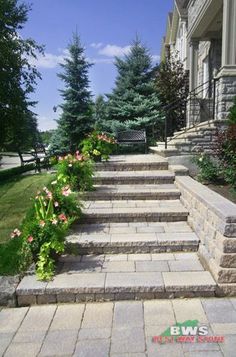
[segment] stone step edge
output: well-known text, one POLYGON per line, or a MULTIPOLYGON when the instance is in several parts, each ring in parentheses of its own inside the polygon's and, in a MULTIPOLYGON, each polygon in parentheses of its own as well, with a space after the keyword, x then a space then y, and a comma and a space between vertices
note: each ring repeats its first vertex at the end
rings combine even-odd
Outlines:
POLYGON ((119 293, 90 293, 76 294, 68 292, 67 293, 38 295, 34 294, 30 295, 16 295, 17 305, 19 307, 23 307, 35 305, 60 304, 78 303, 89 302, 103 302, 120 301, 129 300, 134 301, 143 300, 166 299, 194 298, 218 297, 227 296, 220 293, 222 292, 217 293, 217 289, 214 291, 210 291, 206 289, 206 291, 192 291, 168 292, 141 292, 135 293, 131 292, 119 293))
POLYGON ((125 214, 84 214, 81 218, 81 222, 84 223, 103 223, 110 222, 117 223, 121 222, 125 223, 132 222, 172 222, 187 221, 188 215, 188 213, 183 213, 174 214, 169 214, 171 213, 159 215, 161 214, 151 214, 153 215, 142 213, 144 214, 130 214, 132 213, 127 214, 123 213, 125 214))
MULTIPOLYGON (((179 199, 181 194, 179 190, 174 190, 173 188, 173 191, 168 191, 168 190, 148 192, 149 191, 137 192, 133 191, 129 192, 122 191, 112 192, 107 191, 101 192, 98 191, 88 192, 83 195, 83 199, 92 201, 99 200, 105 201, 112 200, 120 198, 122 200, 128 200, 126 199, 133 200, 151 200, 155 199, 160 200, 160 199, 164 200, 168 200, 179 199)), ((180 174, 178 171, 178 175, 180 174)))
MULTIPOLYGON (((76 286, 70 283, 70 279, 75 277, 71 275, 67 276, 65 285, 61 282, 54 283, 53 281, 48 283, 35 280, 35 276, 25 276, 17 288, 16 293, 19 306, 25 306, 35 304, 60 303, 71 302, 80 302, 85 299, 89 301, 101 301, 105 299, 110 301, 114 300, 135 299, 162 298, 189 297, 198 297, 215 296, 217 288, 214 280, 209 272, 205 271, 200 273, 203 278, 203 283, 195 283, 194 276, 196 272, 191 272, 165 273, 103 273, 91 273, 76 274, 76 286), (185 276, 190 274, 193 278, 193 282, 187 284, 176 282, 174 283, 170 282, 176 274, 180 276, 185 276), (119 275, 123 275, 122 279, 125 277, 131 283, 126 283, 119 284, 117 280, 119 275), (80 287, 78 284, 79 274, 83 281, 80 287), (136 275, 137 282, 133 284, 132 280, 136 275), (147 282, 149 278, 151 280, 150 284, 146 283, 143 286, 143 281, 147 282), (91 275, 93 275, 94 282, 91 281, 91 275)), ((61 275, 62 279, 66 277, 61 275)), ((199 272, 197 274, 199 278, 199 272)))
POLYGON ((152 253, 166 253, 189 252, 198 252, 199 242, 196 242, 177 243, 171 242, 171 244, 154 245, 150 245, 146 244, 143 246, 133 244, 122 246, 112 246, 107 245, 105 246, 92 244, 90 245, 83 244, 70 242, 66 243, 66 247, 65 252, 69 254, 80 255, 88 255, 92 254, 96 255, 105 254, 129 254, 152 253))
POLYGON ((160 161, 162 162, 142 163, 115 163, 111 162, 105 163, 106 162, 102 163, 95 164, 95 171, 138 171, 159 170, 168 170, 168 162, 166 161, 160 161))
POLYGON ((113 184, 115 185, 120 184, 120 185, 124 184, 128 184, 133 185, 133 184, 137 185, 156 184, 170 184, 174 183, 175 178, 174 176, 172 177, 155 177, 151 178, 147 177, 124 178, 118 178, 120 177, 112 178, 100 178, 98 177, 93 179, 94 184, 110 185, 113 184))

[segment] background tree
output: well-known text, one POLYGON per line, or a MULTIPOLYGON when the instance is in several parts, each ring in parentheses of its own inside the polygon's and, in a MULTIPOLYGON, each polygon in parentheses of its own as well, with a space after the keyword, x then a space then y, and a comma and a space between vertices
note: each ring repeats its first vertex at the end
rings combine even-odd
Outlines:
POLYGON ((36 117, 31 108, 37 103, 30 101, 29 96, 34 90, 37 78, 41 77, 35 66, 30 64, 30 57, 36 58, 36 53, 43 51, 42 47, 37 45, 35 41, 31 39, 24 39, 18 34, 26 22, 30 7, 24 3, 19 4, 17 0, 5 0, 0 2, 0 96, 0 149, 20 150, 31 147, 37 136, 37 122, 36 117))
POLYGON ((95 126, 97 130, 102 129, 107 119, 107 103, 105 100, 103 95, 98 95, 95 100, 94 107, 94 112, 93 117, 94 115, 95 126))
POLYGON ((64 103, 60 106, 62 109, 62 113, 58 121, 58 128, 53 136, 51 144, 51 149, 61 152, 68 151, 75 152, 80 142, 90 130, 93 122, 92 115, 92 104, 91 93, 89 90, 89 85, 88 72, 91 65, 86 59, 84 53, 84 49, 81 45, 79 37, 76 32, 73 36, 72 42, 68 45, 69 56, 64 59, 64 63, 60 65, 63 69, 62 73, 58 74, 59 78, 64 82, 65 88, 60 90, 64 103))
MULTIPOLYGON (((169 116, 168 135, 172 135, 174 131, 182 128, 185 124, 185 119, 183 114, 185 103, 183 99, 187 98, 188 92, 188 75, 183 66, 182 62, 178 59, 178 55, 177 54, 173 55, 168 55, 165 60, 158 65, 154 70, 156 87, 162 108, 172 103, 176 103, 175 108, 172 108, 168 114, 169 116)), ((164 115, 167 113, 163 113, 164 115)))
POLYGON ((49 145, 50 142, 53 135, 55 131, 54 129, 49 129, 51 130, 41 131, 39 133, 40 137, 40 141, 45 145, 49 145))
POLYGON ((130 129, 149 128, 154 124, 158 124, 161 120, 158 109, 159 103, 152 72, 152 58, 147 48, 143 45, 139 39, 137 39, 132 43, 130 51, 124 58, 116 58, 115 65, 117 69, 118 73, 112 94, 108 95, 108 119, 106 123, 107 128, 114 132, 119 129, 130 129))

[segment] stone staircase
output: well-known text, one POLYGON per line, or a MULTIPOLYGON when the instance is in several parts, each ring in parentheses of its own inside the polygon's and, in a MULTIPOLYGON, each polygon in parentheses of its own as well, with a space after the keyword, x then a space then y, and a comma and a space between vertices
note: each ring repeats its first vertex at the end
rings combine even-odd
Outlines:
POLYGON ((175 185, 175 172, 186 175, 186 170, 180 167, 169 169, 167 160, 155 155, 114 156, 108 163, 96 164, 95 191, 84 194, 83 220, 75 224, 67 238, 66 254, 60 258, 54 279, 49 282, 39 282, 34 275, 25 276, 17 288, 17 298, 19 306, 35 304, 136 299, 170 298, 181 297, 214 296, 216 287, 215 282, 210 273, 204 269, 197 255, 199 240, 188 224, 188 212, 180 201, 180 192, 175 185))
POLYGON ((217 130, 225 126, 226 120, 209 120, 209 121, 201 123, 191 128, 174 133, 173 137, 168 137, 168 146, 165 150, 165 142, 157 142, 157 146, 151 147, 149 148, 152 153, 156 153, 164 157, 183 155, 185 155, 202 151, 209 153, 213 152, 215 148, 215 141, 217 130))

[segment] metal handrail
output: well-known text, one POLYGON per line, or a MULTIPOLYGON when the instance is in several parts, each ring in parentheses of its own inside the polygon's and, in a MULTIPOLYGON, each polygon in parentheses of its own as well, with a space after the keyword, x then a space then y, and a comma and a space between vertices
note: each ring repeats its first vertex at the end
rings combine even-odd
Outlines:
POLYGON ((165 131, 164 135, 165 141, 165 150, 168 146, 168 140, 167 142, 168 134, 168 127, 169 113, 173 110, 179 108, 181 109, 185 107, 184 112, 185 125, 180 129, 186 129, 187 127, 186 123, 187 111, 188 107, 191 112, 192 106, 194 106, 195 112, 198 108, 197 115, 193 114, 193 126, 202 121, 201 120, 202 111, 207 117, 211 116, 214 120, 216 117, 216 108, 218 105, 218 99, 216 91, 216 86, 218 78, 213 79, 205 82, 198 86, 193 90, 189 92, 187 96, 183 95, 182 97, 177 100, 170 103, 162 108, 163 111, 166 111, 165 122, 165 131), (205 99, 209 99, 208 106, 206 109, 202 104, 205 99), (206 90, 207 95, 208 96, 204 98, 199 96, 203 94, 206 90), (198 102, 199 108, 196 107, 196 99, 198 102), (210 105, 212 101, 212 109, 210 105), (195 115, 197 118, 197 120, 195 120, 195 115))

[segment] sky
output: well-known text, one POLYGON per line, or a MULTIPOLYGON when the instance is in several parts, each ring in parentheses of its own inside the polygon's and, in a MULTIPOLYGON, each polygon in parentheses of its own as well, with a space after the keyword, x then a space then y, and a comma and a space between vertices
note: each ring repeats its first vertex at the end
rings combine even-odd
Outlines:
POLYGON ((84 47, 86 57, 94 63, 89 74, 91 89, 94 96, 111 92, 114 85, 116 74, 116 69, 114 65, 114 56, 122 56, 129 51, 129 45, 137 34, 149 49, 155 63, 159 60, 162 38, 165 34, 167 15, 172 8, 173 0, 31 0, 32 8, 28 15, 28 20, 20 34, 25 38, 32 37, 37 43, 45 46, 45 57, 40 56, 35 63, 42 76, 42 80, 39 81, 33 98, 38 101, 34 111, 38 114, 38 122, 40 131, 56 128, 56 120, 60 114, 60 109, 55 113, 52 108, 61 104, 62 99, 58 90, 63 88, 63 84, 57 75, 61 70, 59 64, 67 54, 67 47, 72 37, 73 32, 77 31, 84 47))

